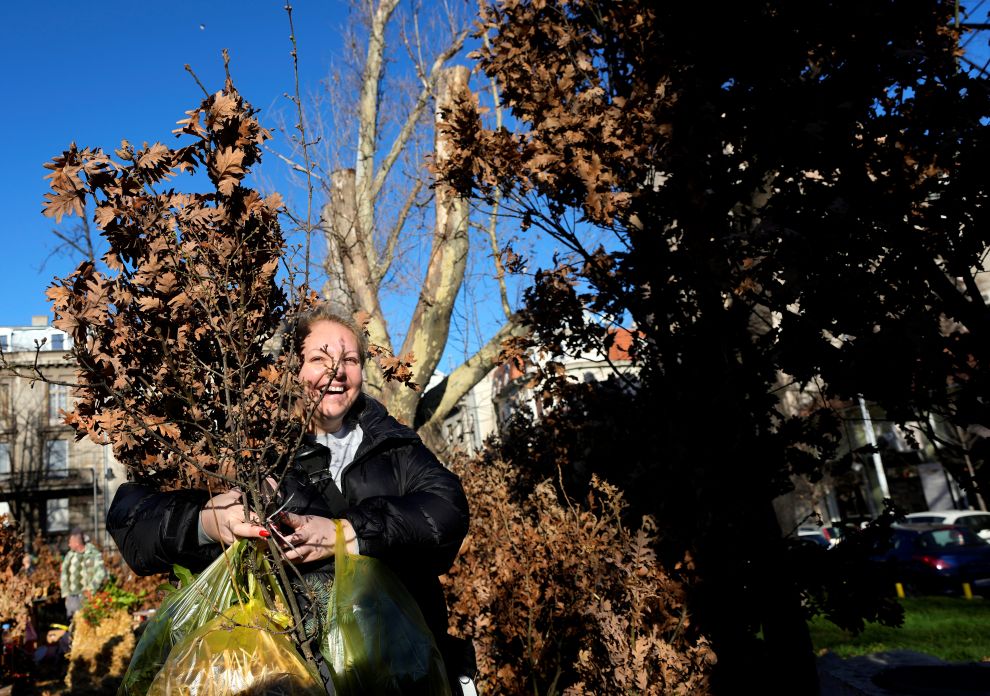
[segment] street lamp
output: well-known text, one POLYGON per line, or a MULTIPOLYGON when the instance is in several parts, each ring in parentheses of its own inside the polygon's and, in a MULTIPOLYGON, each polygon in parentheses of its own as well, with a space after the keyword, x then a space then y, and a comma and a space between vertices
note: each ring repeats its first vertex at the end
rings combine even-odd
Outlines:
POLYGON ((80 467, 81 470, 90 470, 92 481, 92 495, 93 525, 93 539, 98 540, 98 501, 97 473, 95 467, 89 466, 91 467, 80 467))
MULTIPOLYGON (((104 520, 107 516, 109 511, 109 481, 114 480, 115 476, 109 462, 109 457, 110 445, 108 443, 103 445, 103 463, 104 479, 103 500, 104 504, 103 508, 104 520)), ((110 542, 109 533, 105 524, 104 529, 104 536, 103 543, 104 547, 108 547, 110 542)))

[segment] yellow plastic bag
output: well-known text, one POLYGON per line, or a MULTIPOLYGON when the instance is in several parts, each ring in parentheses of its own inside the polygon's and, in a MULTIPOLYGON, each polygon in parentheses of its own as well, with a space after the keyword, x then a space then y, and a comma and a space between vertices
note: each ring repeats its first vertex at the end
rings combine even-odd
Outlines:
POLYGON ((314 677, 296 650, 287 630, 289 622, 267 607, 253 576, 247 578, 252 593, 248 601, 235 603, 218 616, 197 629, 173 647, 165 663, 150 686, 147 696, 325 696, 326 692, 319 680, 314 677))
POLYGON ((327 637, 322 641, 321 650, 331 670, 334 685, 339 696, 450 696, 450 690, 443 661, 434 639, 417 604, 401 582, 385 564, 373 558, 347 553, 341 524, 338 520, 335 578, 331 592, 327 637))
POLYGON ((240 570, 244 555, 250 547, 244 540, 236 542, 194 579, 184 570, 186 578, 181 589, 168 596, 154 617, 150 619, 135 649, 128 668, 118 692, 119 696, 144 696, 153 680, 165 662, 173 646, 197 629, 215 618, 235 601, 237 592, 235 580, 240 570))

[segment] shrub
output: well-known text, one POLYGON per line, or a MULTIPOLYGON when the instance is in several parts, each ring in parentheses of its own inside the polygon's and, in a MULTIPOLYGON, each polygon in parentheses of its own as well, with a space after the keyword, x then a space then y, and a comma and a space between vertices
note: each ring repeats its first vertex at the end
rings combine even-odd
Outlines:
POLYGON ((542 481, 527 495, 519 484, 520 468, 503 460, 475 460, 459 461, 452 466, 460 474, 473 509, 470 532, 446 582, 452 598, 452 622, 460 635, 474 639, 478 658, 480 691, 494 695, 535 694, 702 694, 708 692, 708 674, 715 659, 706 639, 698 634, 686 610, 683 585, 660 567, 653 547, 657 530, 650 516, 631 529, 622 518, 626 507, 621 491, 594 476, 587 500, 573 501, 550 480, 542 481))

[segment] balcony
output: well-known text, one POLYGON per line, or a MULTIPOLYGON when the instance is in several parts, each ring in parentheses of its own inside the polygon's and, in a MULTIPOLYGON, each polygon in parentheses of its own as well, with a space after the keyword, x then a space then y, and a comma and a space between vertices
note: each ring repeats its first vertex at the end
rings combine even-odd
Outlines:
POLYGON ((66 497, 93 494, 95 469, 88 467, 81 468, 66 468, 53 471, 31 470, 0 473, 0 502, 14 500, 21 501, 42 500, 58 497, 66 497))

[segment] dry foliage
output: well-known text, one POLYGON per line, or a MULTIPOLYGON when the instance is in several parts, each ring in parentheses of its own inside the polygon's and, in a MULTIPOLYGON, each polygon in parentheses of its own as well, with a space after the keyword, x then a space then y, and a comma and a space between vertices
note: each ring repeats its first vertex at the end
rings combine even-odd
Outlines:
POLYGON ((491 694, 627 694, 708 693, 708 674, 716 659, 705 638, 698 634, 686 609, 683 586, 659 566, 654 549, 656 526, 647 516, 635 530, 625 527, 622 517, 625 505, 621 491, 596 478, 585 502, 571 501, 549 480, 539 483, 528 496, 519 494, 520 468, 499 460, 461 462, 455 465, 473 507, 471 528, 460 555, 445 581, 452 598, 452 620, 458 633, 473 638, 478 655, 479 691, 491 694))
MULTIPOLYGON (((691 551, 704 582, 692 591, 692 617, 702 625, 719 656, 715 685, 759 684, 768 693, 812 693, 817 687, 814 658, 804 619, 803 587, 820 579, 799 573, 782 539, 771 501, 791 489, 793 474, 820 477, 839 455, 843 421, 830 404, 860 396, 881 406, 892 421, 928 423, 931 413, 970 433, 987 433, 990 311, 982 283, 988 246, 986 157, 990 92, 985 71, 966 72, 959 58, 965 43, 960 3, 863 3, 836 0, 817 4, 815 14, 783 0, 725 4, 699 24, 695 7, 681 3, 585 0, 486 0, 481 11, 479 68, 497 83, 518 133, 484 127, 473 104, 466 102, 447 119, 453 152, 441 175, 463 193, 494 199, 527 230, 549 233, 563 249, 551 269, 537 272, 525 299, 525 317, 552 356, 606 348, 609 327, 634 323, 638 331, 628 352, 638 371, 627 397, 636 412, 652 420, 627 442, 634 458, 584 459, 593 472, 620 467, 642 477, 637 491, 654 493, 649 503, 665 531, 665 542, 691 551), (782 382, 814 399, 816 407, 794 414, 780 404, 782 382), (949 334, 940 315, 959 327, 949 334)), ((990 438, 943 461, 958 480, 990 483, 990 438)), ((852 600, 862 618, 890 616, 888 598, 829 592, 826 596, 852 600)), ((933 426, 927 434, 942 447, 950 440, 933 426)), ((562 447, 560 439, 542 440, 545 451, 562 447)))
POLYGON ((628 179, 631 173, 653 172, 658 152, 671 128, 666 108, 677 97, 668 90, 669 78, 657 79, 656 56, 627 50, 614 36, 627 38, 638 47, 649 44, 659 30, 656 9, 649 3, 576 2, 567 4, 567 12, 578 17, 573 23, 554 3, 533 3, 510 0, 481 4, 480 32, 491 32, 496 38, 472 55, 487 74, 498 77, 503 105, 530 128, 525 134, 511 134, 506 129, 487 130, 475 128, 478 116, 473 103, 466 102, 450 116, 445 129, 457 146, 443 177, 462 191, 477 185, 485 195, 518 187, 547 195, 552 214, 564 211, 561 200, 578 201, 587 220, 606 225, 626 212, 632 196, 628 179), (621 82, 608 68, 622 62, 621 82))
POLYGON ((80 366, 76 407, 66 418, 80 436, 112 444, 115 454, 137 479, 160 485, 202 484, 207 475, 253 477, 270 471, 290 453, 299 429, 288 406, 294 383, 283 359, 268 356, 265 343, 274 337, 290 305, 275 276, 285 247, 277 216, 282 204, 278 193, 264 198, 240 182, 260 156, 262 143, 270 136, 228 78, 225 89, 210 96, 183 118, 174 132, 192 141, 174 149, 159 143, 136 148, 125 140, 112 156, 99 149, 71 147, 49 164, 52 193, 47 195, 45 215, 83 214, 87 201, 95 206, 94 221, 109 245, 104 274, 88 261, 48 290, 56 314, 55 325, 74 336, 73 356, 80 366), (177 175, 205 170, 214 189, 207 193, 182 193, 164 184, 177 175))
POLYGON ((8 635, 13 641, 23 639, 29 616, 29 608, 33 602, 48 599, 55 600, 59 595, 60 558, 38 537, 35 542, 36 555, 31 575, 22 572, 22 559, 27 552, 17 526, 4 516, 0 516, 0 582, 4 590, 0 593, 0 619, 12 622, 8 635))
POLYGON ((136 642, 133 630, 131 613, 120 608, 95 626, 83 621, 73 621, 72 649, 69 654, 69 667, 64 684, 71 693, 78 694, 89 692, 98 693, 109 693, 114 691, 127 668, 136 642))

